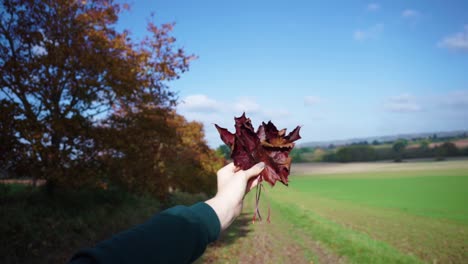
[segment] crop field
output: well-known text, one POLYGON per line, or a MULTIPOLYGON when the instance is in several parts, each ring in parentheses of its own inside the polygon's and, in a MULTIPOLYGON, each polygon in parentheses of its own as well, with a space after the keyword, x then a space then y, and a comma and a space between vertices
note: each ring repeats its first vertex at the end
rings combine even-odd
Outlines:
POLYGON ((199 263, 468 263, 468 160, 453 160, 442 162, 431 162, 425 161, 396 163, 326 164, 301 165, 295 168, 288 187, 278 185, 273 189, 267 187, 260 200, 264 219, 270 205, 271 210, 271 224, 264 221, 252 224, 252 220, 255 194, 250 194, 246 199, 246 206, 242 215, 222 236, 220 240, 209 247, 199 263))

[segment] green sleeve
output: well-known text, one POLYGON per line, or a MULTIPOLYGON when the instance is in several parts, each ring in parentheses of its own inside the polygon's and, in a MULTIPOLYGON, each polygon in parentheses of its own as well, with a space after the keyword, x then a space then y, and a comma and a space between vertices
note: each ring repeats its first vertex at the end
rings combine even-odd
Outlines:
POLYGON ((218 238, 220 231, 220 223, 216 214, 212 208, 205 203, 198 203, 190 207, 182 206, 177 206, 166 210, 156 215, 147 222, 120 233, 114 236, 110 239, 99 243, 93 248, 83 250, 74 255, 70 262, 71 264, 100 263, 186 263, 192 262, 202 255, 207 245, 218 238))

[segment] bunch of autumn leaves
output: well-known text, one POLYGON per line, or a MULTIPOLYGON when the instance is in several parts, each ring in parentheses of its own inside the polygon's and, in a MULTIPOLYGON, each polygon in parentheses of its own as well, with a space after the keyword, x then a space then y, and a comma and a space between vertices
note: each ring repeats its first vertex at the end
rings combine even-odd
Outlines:
POLYGON ((254 130, 250 119, 246 117, 244 112, 242 116, 235 118, 235 133, 231 133, 226 129, 215 125, 223 141, 231 150, 231 156, 235 166, 243 170, 247 170, 260 161, 265 163, 265 169, 261 172, 259 180, 259 187, 257 187, 257 197, 256 212, 254 216, 254 220, 257 215, 261 219, 258 207, 258 203, 262 186, 260 182, 265 181, 274 186, 277 180, 281 182, 285 185, 288 185, 288 177, 290 172, 291 158, 289 155, 294 146, 293 142, 301 138, 299 134, 300 127, 298 126, 291 132, 286 135, 286 129, 278 130, 274 124, 270 121, 267 123, 262 122, 257 131, 254 130))
POLYGON ((226 129, 215 125, 224 143, 230 147, 231 151, 231 156, 236 166, 243 170, 247 170, 260 161, 265 163, 265 168, 260 175, 262 179, 274 186, 276 181, 279 181, 286 185, 288 184, 288 176, 290 171, 291 159, 288 155, 294 146, 293 142, 301 138, 299 134, 300 126, 296 127, 293 131, 286 135, 286 129, 278 130, 272 122, 265 123, 263 122, 255 132, 250 119, 246 117, 245 113, 240 117, 235 118, 235 133, 231 133, 226 129))

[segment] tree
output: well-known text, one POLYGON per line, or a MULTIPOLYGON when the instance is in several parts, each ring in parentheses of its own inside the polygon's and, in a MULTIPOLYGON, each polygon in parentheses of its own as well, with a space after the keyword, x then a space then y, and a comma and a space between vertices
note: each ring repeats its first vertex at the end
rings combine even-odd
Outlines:
POLYGON ((455 144, 451 142, 445 142, 441 145, 436 147, 435 150, 436 156, 436 160, 441 161, 441 160, 445 160, 446 157, 455 156, 459 155, 459 150, 455 144))
POLYGON ((187 70, 190 62, 193 57, 174 47, 175 39, 170 34, 174 24, 165 24, 159 27, 149 22, 148 29, 150 36, 138 43, 133 41, 128 31, 118 32, 114 27, 119 15, 126 7, 108 0, 74 1, 2 0, 0 6, 0 82, 2 110, 7 107, 14 117, 8 121, 3 116, 1 120, 3 128, 12 120, 11 129, 5 135, 14 135, 16 144, 20 144, 21 148, 10 148, 8 155, 24 154, 23 160, 29 160, 31 166, 35 166, 33 177, 46 179, 49 186, 82 182, 87 170, 94 168, 95 158, 103 153, 98 147, 95 130, 99 119, 112 114, 117 109, 135 110, 144 107, 168 109, 175 104, 176 95, 168 89, 167 82, 179 78, 180 74, 187 70))
POLYGON ((2 100, 0 103, 0 122, 0 169, 8 170, 8 175, 18 174, 18 166, 20 162, 23 158, 23 151, 22 146, 19 140, 15 135, 18 130, 17 122, 15 122, 14 118, 17 113, 15 112, 17 108, 13 103, 6 101, 2 100))
POLYGON ((216 188, 216 172, 224 163, 224 159, 217 156, 214 150, 209 148, 204 138, 203 125, 197 122, 189 122, 182 116, 172 111, 167 111, 157 108, 147 108, 132 112, 118 112, 105 121, 99 129, 101 154, 99 158, 103 165, 104 175, 109 175, 102 180, 113 183, 126 190, 140 194, 145 193, 157 196, 161 200, 165 200, 171 191, 180 191, 194 193, 202 192, 213 195, 216 188))
POLYGON ((408 144, 408 141, 405 139, 399 139, 393 144, 392 149, 395 155, 394 160, 396 162, 401 162, 403 157, 403 153, 405 149, 408 144))
POLYGON ((420 147, 423 151, 427 151, 430 147, 430 141, 428 140, 422 140, 420 143, 420 147))
POLYGON ((225 164, 225 159, 217 156, 216 151, 209 148, 206 142, 202 124, 194 121, 189 122, 182 116, 172 112, 169 124, 176 129, 177 137, 177 142, 175 146, 175 154, 170 156, 175 160, 171 164, 168 174, 173 180, 171 182, 171 189, 179 190, 184 192, 197 193, 202 191, 210 195, 214 195, 216 190, 216 171, 225 164))
POLYGON ((298 163, 303 162, 305 161, 302 156, 303 153, 305 153, 305 150, 302 148, 293 148, 289 154, 289 158, 290 156, 293 163, 298 163))
POLYGON ((216 149, 216 151, 220 156, 225 158, 227 160, 231 159, 230 154, 231 156, 231 151, 229 147, 227 145, 223 144, 216 149))
POLYGON ((97 148, 101 150, 98 159, 101 162, 104 176, 102 180, 113 184, 134 193, 146 193, 154 195, 160 198, 164 198, 169 188, 169 177, 167 177, 167 164, 173 155, 171 146, 175 145, 177 141, 175 128, 169 126, 167 121, 170 117, 170 113, 164 109, 152 108, 154 109, 141 109, 134 111, 125 112, 124 110, 118 111, 104 121, 100 127, 95 130, 98 135, 96 140, 97 148))
POLYGON ((376 160, 376 153, 374 148, 370 146, 366 145, 353 145, 351 146, 343 147, 339 149, 336 153, 336 160, 340 162, 345 162, 366 161, 372 161, 376 160))

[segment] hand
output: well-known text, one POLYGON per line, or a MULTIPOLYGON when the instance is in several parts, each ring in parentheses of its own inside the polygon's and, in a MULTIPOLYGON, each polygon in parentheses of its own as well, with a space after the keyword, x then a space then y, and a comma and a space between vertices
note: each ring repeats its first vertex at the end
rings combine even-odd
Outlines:
POLYGON ((260 162, 247 170, 239 170, 231 163, 220 169, 217 173, 217 183, 218 185, 217 194, 211 199, 204 202, 211 206, 216 213, 220 221, 222 231, 226 229, 241 213, 243 204, 243 200, 246 194, 258 184, 258 177, 247 187, 248 181, 261 173, 265 166, 264 162, 260 162))

